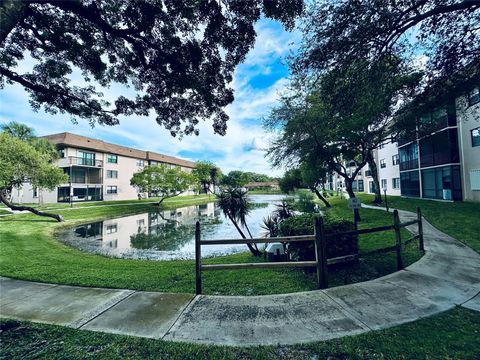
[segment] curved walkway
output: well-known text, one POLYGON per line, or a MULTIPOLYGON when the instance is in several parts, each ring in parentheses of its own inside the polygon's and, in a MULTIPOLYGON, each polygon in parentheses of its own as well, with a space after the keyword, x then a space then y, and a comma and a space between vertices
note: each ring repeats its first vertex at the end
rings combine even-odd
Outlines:
MULTIPOLYGON (((250 345, 287 344, 325 340, 394 326, 445 311, 459 305, 480 311, 480 254, 440 231, 424 221, 425 256, 404 270, 370 281, 323 290, 299 293, 263 296, 218 296, 140 292, 128 290, 99 289, 35 283, 4 278, 0 278, 0 316, 61 325, 84 329, 177 341, 245 346, 250 345)), ((399 210, 401 221, 407 221, 414 218, 417 214, 399 210)), ((409 230, 415 233, 417 225, 412 225, 409 230)))

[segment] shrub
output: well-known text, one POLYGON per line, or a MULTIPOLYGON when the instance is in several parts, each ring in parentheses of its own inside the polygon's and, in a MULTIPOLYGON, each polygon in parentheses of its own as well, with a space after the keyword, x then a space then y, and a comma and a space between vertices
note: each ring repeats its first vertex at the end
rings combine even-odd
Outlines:
MULTIPOLYGON (((287 236, 310 235, 314 234, 314 219, 320 215, 311 213, 292 217, 283 221, 280 225, 279 236, 287 236)), ((348 255, 358 254, 358 236, 334 236, 327 238, 327 258, 331 258, 348 255)), ((354 226, 353 222, 329 214, 324 217, 324 228, 325 234, 334 234, 354 230, 354 226)), ((305 242, 297 242, 289 244, 289 251, 293 258, 300 260, 315 260, 315 250, 313 241, 307 241, 305 242)))
POLYGON ((298 200, 296 201, 294 205, 295 209, 303 213, 312 213, 316 212, 316 203, 315 205, 313 194, 309 192, 299 192, 298 196, 298 200))

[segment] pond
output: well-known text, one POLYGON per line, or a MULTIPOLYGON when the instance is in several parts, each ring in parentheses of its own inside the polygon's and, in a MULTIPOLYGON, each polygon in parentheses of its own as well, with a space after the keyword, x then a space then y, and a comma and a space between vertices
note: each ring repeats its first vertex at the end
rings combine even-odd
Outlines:
MULTIPOLYGON (((122 258, 160 260, 185 259, 194 259, 195 224, 197 220, 201 222, 201 229, 202 239, 234 239, 240 237, 234 225, 225 217, 216 203, 212 202, 207 204, 183 207, 171 210, 155 211, 121 217, 85 224, 59 232, 57 236, 60 241, 84 251, 122 258)), ((285 196, 281 195, 253 195, 249 197, 253 204, 253 207, 247 218, 247 223, 251 232, 254 237, 259 237, 264 235, 266 231, 262 229, 263 219, 274 211, 276 206, 285 196)), ((202 246, 202 257, 217 256, 248 251, 247 245, 230 245, 202 246)))

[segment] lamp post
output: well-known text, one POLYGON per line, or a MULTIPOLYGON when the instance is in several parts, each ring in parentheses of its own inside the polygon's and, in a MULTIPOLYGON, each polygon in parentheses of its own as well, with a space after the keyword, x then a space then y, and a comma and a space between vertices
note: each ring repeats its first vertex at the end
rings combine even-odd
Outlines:
POLYGON ((386 211, 389 212, 388 202, 387 197, 387 193, 386 195, 387 188, 385 187, 383 187, 385 201, 386 211))

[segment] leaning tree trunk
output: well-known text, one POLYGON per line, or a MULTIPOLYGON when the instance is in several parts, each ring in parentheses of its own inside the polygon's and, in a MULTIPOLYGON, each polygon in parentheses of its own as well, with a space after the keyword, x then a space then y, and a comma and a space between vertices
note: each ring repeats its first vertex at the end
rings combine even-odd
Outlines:
MULTIPOLYGON (((233 223, 239 233, 243 239, 248 239, 240 228, 235 220, 228 214, 227 215, 232 223, 233 223)), ((261 256, 262 254, 259 250, 254 248, 251 243, 247 243, 246 245, 254 256, 261 256)))
MULTIPOLYGON (((347 180, 346 178, 346 182, 345 180, 347 194, 349 195, 349 198, 356 198, 355 193, 354 193, 352 188, 353 180, 347 180)), ((357 222, 361 221, 360 214, 358 209, 354 209, 354 217, 357 222)))
POLYGON ((327 208, 330 208, 331 206, 331 205, 326 199, 318 190, 316 187, 311 187, 310 190, 316 194, 318 198, 322 201, 327 208))
POLYGON ((378 172, 377 165, 373 156, 372 150, 367 153, 367 162, 369 166, 369 168, 371 172, 374 184, 374 191, 375 197, 373 201, 373 203, 377 204, 382 202, 380 186, 378 175, 378 172))
POLYGON ((51 213, 43 212, 40 211, 34 208, 26 206, 18 206, 13 204, 8 201, 6 192, 5 188, 0 191, 0 201, 8 207, 13 210, 18 211, 28 211, 34 214, 39 216, 50 217, 55 219, 59 222, 63 222, 63 217, 60 215, 51 213))

